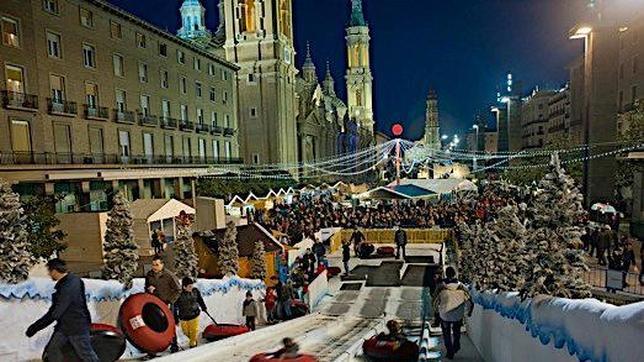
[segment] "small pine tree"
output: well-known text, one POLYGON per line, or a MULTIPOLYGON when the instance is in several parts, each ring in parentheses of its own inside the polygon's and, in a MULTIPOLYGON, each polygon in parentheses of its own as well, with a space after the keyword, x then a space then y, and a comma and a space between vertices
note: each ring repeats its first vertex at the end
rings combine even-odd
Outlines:
POLYGON ((198 277, 198 258, 195 249, 190 223, 180 219, 176 219, 177 235, 174 248, 175 254, 174 262, 175 272, 178 278, 181 279, 185 277, 194 278, 198 277))
POLYGON ((27 279, 29 275, 29 269, 33 265, 34 259, 30 252, 30 247, 23 209, 20 202, 18 194, 13 192, 9 184, 0 178, 0 281, 16 284, 27 279))
POLYGON ((251 260, 251 278, 258 279, 263 281, 266 277, 266 270, 264 242, 258 239, 255 243, 253 252, 251 260))
POLYGON ((54 205, 59 198, 54 196, 30 196, 23 202, 26 218, 26 226, 28 230, 31 254, 36 258, 41 259, 48 259, 52 257, 56 257, 67 247, 63 240, 66 236, 65 232, 57 228, 61 221, 56 217, 54 205))
POLYGON ((219 243, 218 254, 219 271, 225 276, 237 275, 239 268, 239 257, 236 226, 233 220, 227 223, 227 228, 225 232, 223 240, 219 243))
POLYGON ((554 154, 551 159, 549 171, 539 183, 532 203, 529 207, 532 221, 531 226, 531 235, 522 252, 530 262, 525 275, 526 282, 520 290, 521 298, 533 297, 539 294, 543 294, 566 298, 585 298, 591 296, 589 284, 585 282, 583 273, 588 269, 581 249, 580 251, 582 230, 580 223, 585 215, 585 211, 582 204, 583 196, 576 186, 574 181, 561 167, 558 156, 554 154))
POLYGON ((110 280, 117 280, 125 285, 126 289, 132 288, 132 280, 138 268, 138 246, 134 239, 134 233, 132 228, 133 220, 130 209, 130 205, 123 193, 119 191, 113 196, 113 206, 108 215, 108 219, 106 223, 106 232, 104 242, 104 248, 105 254, 104 259, 103 278, 110 280))

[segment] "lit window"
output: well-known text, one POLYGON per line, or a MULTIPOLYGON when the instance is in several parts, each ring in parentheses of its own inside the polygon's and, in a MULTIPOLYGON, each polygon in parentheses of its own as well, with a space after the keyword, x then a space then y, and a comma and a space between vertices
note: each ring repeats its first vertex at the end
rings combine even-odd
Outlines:
POLYGON ((110 29, 111 37, 115 39, 121 39, 122 37, 122 31, 121 26, 119 23, 112 21, 110 23, 110 29))
POLYGON ((6 17, 2 17, 1 22, 2 40, 3 44, 8 46, 15 47, 20 47, 19 30, 18 21, 6 17))
POLYGON ((6 83, 6 87, 9 92, 18 93, 24 93, 25 91, 24 84, 25 86, 24 79, 24 69, 21 67, 10 65, 5 65, 6 83))
POLYGON ((169 75, 168 71, 162 70, 161 73, 161 88, 167 89, 169 86, 169 75))
POLYGON ((85 84, 86 102, 88 108, 92 109, 96 109, 98 106, 98 88, 97 84, 89 82, 85 84))
POLYGON ((195 90, 197 98, 202 96, 202 86, 200 82, 195 82, 195 90))
POLYGON ((148 68, 147 64, 143 63, 139 63, 138 71, 139 75, 140 82, 143 83, 147 83, 148 81, 148 68))
POLYGON ((52 102, 61 104, 65 99, 65 81, 64 77, 56 75, 50 75, 50 82, 51 94, 52 102))
POLYGON ((165 57, 167 56, 167 44, 163 43, 159 43, 159 55, 165 57))
POLYGON ((137 32, 136 35, 136 41, 137 47, 142 48, 146 48, 146 39, 145 35, 137 32))
POLYGON ((113 57, 113 63, 114 73, 116 76, 123 77, 124 75, 124 57, 118 54, 114 54, 113 57))
POLYGON ((87 44, 83 44, 82 49, 84 66, 88 68, 96 68, 96 52, 95 47, 92 46, 87 44))
POLYGON ((187 81, 185 77, 181 77, 180 80, 180 90, 182 94, 186 94, 187 92, 187 81))
POLYGON ((58 14, 59 12, 59 7, 58 0, 43 0, 43 9, 48 12, 54 14, 58 14))
POLYGON ((80 8, 80 21, 81 25, 86 26, 84 27, 92 28, 94 25, 93 13, 89 10, 84 8, 80 8))

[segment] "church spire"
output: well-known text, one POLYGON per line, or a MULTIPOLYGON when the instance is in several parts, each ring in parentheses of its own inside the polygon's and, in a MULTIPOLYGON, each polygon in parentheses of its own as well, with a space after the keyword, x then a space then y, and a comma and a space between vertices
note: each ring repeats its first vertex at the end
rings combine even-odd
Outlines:
POLYGON ((367 25, 364 17, 363 11, 362 0, 351 0, 352 6, 351 20, 350 21, 349 26, 353 27, 356 26, 365 26, 367 25))
POLYGON ((335 96, 335 91, 334 87, 335 83, 330 70, 330 64, 328 60, 326 63, 326 73, 325 78, 323 82, 323 87, 326 93, 330 95, 335 96))
POLYGON ((184 1, 180 9, 182 23, 182 27, 178 30, 177 35, 184 40, 203 40, 201 39, 209 40, 211 36, 211 32, 206 28, 205 21, 205 9, 199 0, 184 0, 184 1))
POLYGON ((306 57, 302 68, 303 72, 303 77, 307 82, 317 83, 318 79, 317 80, 316 68, 314 63, 312 59, 310 45, 308 41, 307 43, 306 57))

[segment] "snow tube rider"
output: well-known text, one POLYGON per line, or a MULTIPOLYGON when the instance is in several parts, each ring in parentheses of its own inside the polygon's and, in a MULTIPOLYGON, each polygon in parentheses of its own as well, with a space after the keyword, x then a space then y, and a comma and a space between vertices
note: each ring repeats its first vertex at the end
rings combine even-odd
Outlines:
POLYGON ((266 354, 266 355, 276 359, 280 358, 283 359, 293 359, 299 357, 299 346, 291 337, 287 337, 282 340, 283 347, 276 351, 271 353, 266 354))
POLYGON ((387 335, 383 332, 379 334, 377 338, 379 341, 383 341, 394 342, 394 349, 395 349, 402 344, 408 341, 406 337, 402 331, 400 324, 395 320, 390 320, 386 323, 386 327, 388 331, 387 335))

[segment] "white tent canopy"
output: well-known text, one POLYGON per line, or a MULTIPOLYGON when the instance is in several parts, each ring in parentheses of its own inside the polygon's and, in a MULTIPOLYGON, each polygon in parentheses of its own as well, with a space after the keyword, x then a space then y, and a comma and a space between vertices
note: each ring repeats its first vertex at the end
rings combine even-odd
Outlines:
MULTIPOLYGON (((450 178, 448 179, 404 179, 400 180, 400 185, 413 185, 433 192, 437 194, 446 194, 454 192, 471 190, 475 192, 478 188, 473 182, 463 179, 450 178)), ((393 187, 397 183, 394 181, 388 185, 393 187)))

